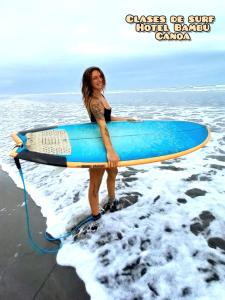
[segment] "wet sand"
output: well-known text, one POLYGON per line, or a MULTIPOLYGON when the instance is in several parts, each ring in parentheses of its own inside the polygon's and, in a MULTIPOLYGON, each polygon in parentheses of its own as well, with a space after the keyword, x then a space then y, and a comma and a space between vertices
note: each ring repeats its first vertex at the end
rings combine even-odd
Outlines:
MULTIPOLYGON (((25 222, 25 214, 24 207, 20 207, 23 202, 23 190, 17 188, 15 184, 7 174, 0 169, 0 235, 1 239, 0 256, 0 299, 15 299, 19 300, 34 299, 45 300, 62 299, 85 300, 90 298, 85 289, 84 283, 77 275, 73 268, 59 266, 56 262, 56 256, 51 254, 40 255, 33 250, 28 240, 25 222)), ((41 215, 40 210, 31 199, 29 202, 30 219, 33 236, 35 241, 43 247, 50 248, 55 246, 43 239, 46 223, 45 218, 41 215)))

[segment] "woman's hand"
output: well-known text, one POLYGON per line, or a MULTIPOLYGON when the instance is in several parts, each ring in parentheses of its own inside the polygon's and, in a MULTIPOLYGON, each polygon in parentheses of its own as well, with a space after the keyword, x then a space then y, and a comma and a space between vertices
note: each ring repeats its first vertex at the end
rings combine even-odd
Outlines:
POLYGON ((108 151, 107 154, 108 163, 109 167, 113 167, 111 168, 117 167, 119 160, 120 160, 118 155, 117 154, 114 150, 110 150, 112 151, 108 151))

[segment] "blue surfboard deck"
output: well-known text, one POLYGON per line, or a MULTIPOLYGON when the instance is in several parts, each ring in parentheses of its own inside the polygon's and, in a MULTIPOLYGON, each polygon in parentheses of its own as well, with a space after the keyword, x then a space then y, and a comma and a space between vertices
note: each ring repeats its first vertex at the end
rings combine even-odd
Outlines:
MULTIPOLYGON (((170 159, 184 155, 194 151, 202 147, 208 142, 210 135, 210 130, 205 126, 194 122, 167 120, 147 120, 135 122, 107 122, 107 126, 112 144, 120 159, 118 166, 123 166, 136 165, 170 159)), ((10 155, 30 161, 52 165, 70 167, 107 167, 107 157, 105 147, 101 136, 100 129, 97 123, 83 123, 28 130, 15 133, 12 136, 18 145, 10 155)))

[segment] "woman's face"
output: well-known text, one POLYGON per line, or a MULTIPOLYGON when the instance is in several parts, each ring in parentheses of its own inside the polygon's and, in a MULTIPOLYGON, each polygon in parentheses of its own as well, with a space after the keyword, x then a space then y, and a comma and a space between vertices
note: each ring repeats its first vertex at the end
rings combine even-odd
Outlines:
POLYGON ((103 79, 100 72, 96 70, 94 70, 91 75, 91 80, 92 88, 100 91, 103 89, 103 79))

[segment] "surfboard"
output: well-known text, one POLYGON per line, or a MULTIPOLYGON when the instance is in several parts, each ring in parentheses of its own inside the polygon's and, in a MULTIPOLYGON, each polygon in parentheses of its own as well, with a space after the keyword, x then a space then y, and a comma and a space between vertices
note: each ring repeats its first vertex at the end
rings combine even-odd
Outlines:
MULTIPOLYGON (((210 137, 210 129, 205 125, 187 121, 165 120, 146 120, 140 121, 106 122, 112 144, 120 159, 118 166, 128 166, 149 163, 171 159, 190 153, 203 147, 208 141, 210 137)), ((82 123, 77 124, 55 126, 22 131, 12 134, 12 138, 16 142, 16 146, 11 153, 12 157, 43 164, 76 168, 89 167, 108 167, 107 156, 106 150, 101 135, 98 123, 82 123)))

